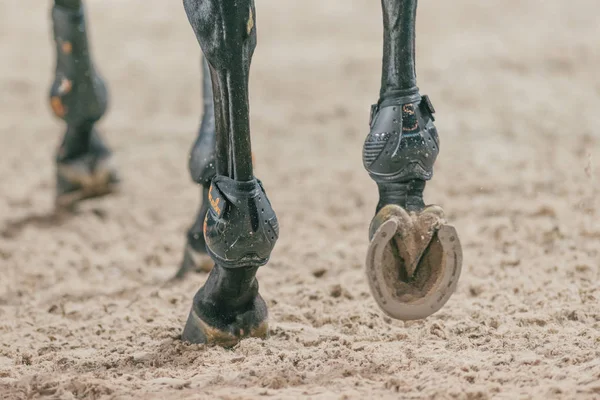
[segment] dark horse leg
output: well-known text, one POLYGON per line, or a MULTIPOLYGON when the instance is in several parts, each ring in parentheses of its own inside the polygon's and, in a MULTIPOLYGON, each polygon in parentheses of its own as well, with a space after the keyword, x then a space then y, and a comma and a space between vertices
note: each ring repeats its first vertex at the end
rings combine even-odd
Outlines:
POLYGON ((249 69, 256 42, 255 9, 253 0, 184 0, 185 9, 192 27, 209 65, 212 79, 216 132, 216 174, 207 193, 210 205, 204 223, 204 234, 207 250, 215 264, 205 284, 195 295, 190 313, 181 339, 195 343, 213 343, 229 347, 244 337, 265 337, 267 333, 267 310, 265 302, 258 293, 258 285, 255 275, 258 268, 267 263, 278 236, 278 225, 276 216, 260 182, 254 176, 251 156, 248 89, 249 69))
POLYGON ((104 195, 113 191, 120 180, 112 163, 111 152, 104 142, 95 128, 95 124, 105 113, 107 106, 107 90, 92 61, 88 43, 84 10, 82 0, 55 0, 52 15, 57 58, 55 80, 51 88, 51 106, 55 114, 66 122, 67 129, 56 155, 57 174, 56 191, 56 206, 61 207, 70 207, 78 201, 86 198, 104 195))
POLYGON ((370 132, 363 147, 363 164, 379 188, 379 201, 369 234, 371 241, 367 257, 367 275, 372 292, 381 309, 392 317, 405 320, 425 318, 440 309, 454 292, 461 271, 462 253, 456 230, 445 222, 442 208, 435 206, 425 206, 423 195, 426 181, 432 179, 433 167, 439 151, 439 139, 434 123, 434 109, 428 97, 421 96, 416 85, 415 60, 415 27, 417 0, 382 0, 384 31, 383 65, 380 99, 371 109, 370 132))
POLYGON ((188 165, 192 180, 200 186, 202 199, 195 221, 187 232, 187 239, 182 263, 175 277, 177 279, 182 279, 189 271, 201 271, 208 272, 212 267, 212 261, 206 251, 206 245, 203 232, 203 224, 210 204, 208 195, 211 182, 216 173, 215 146, 215 121, 212 85, 209 67, 204 57, 202 59, 203 115, 198 135, 192 147, 188 165))

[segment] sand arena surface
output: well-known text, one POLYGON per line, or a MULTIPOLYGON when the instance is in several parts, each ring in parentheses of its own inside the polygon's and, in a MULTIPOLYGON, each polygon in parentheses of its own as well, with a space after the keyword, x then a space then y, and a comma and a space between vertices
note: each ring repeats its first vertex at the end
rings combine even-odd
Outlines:
POLYGON ((460 233, 464 249, 463 275, 456 293, 439 313, 423 322, 403 323, 382 316, 369 292, 363 269, 368 227, 377 199, 376 189, 361 165, 361 146, 366 135, 369 108, 379 90, 382 27, 379 3, 369 0, 257 1, 259 43, 253 63, 251 85, 253 143, 258 177, 262 178, 280 220, 281 236, 270 263, 259 271, 260 291, 270 306, 271 336, 268 340, 246 340, 231 351, 178 342, 193 296, 206 277, 198 274, 173 287, 161 286, 175 272, 182 253, 185 232, 198 207, 199 191, 188 179, 187 157, 200 117, 199 49, 180 2, 157 0, 88 0, 93 56, 111 88, 111 110, 99 125, 116 152, 125 183, 122 195, 88 202, 74 218, 54 221, 46 217, 53 206, 53 153, 64 127, 51 116, 47 96, 54 66, 47 0, 0 1, 0 399, 56 398, 157 399, 225 398, 328 398, 600 399, 600 224, 599 220, 600 126, 600 3, 595 0, 549 1, 487 0, 421 1, 418 23, 418 80, 423 93, 429 94, 435 106, 443 148, 425 199, 442 205, 460 233))

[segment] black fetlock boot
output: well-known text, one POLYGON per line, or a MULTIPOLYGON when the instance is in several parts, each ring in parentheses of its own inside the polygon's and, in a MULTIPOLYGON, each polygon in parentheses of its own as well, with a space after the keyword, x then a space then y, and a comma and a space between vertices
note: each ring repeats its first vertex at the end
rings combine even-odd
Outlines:
POLYGON ((112 154, 94 127, 96 122, 105 114, 107 106, 107 91, 103 81, 95 69, 91 59, 87 37, 84 9, 79 1, 57 0, 52 10, 52 16, 57 58, 55 80, 51 88, 50 98, 52 109, 56 115, 67 123, 67 129, 56 156, 57 175, 56 190, 56 206, 70 208, 79 201, 88 198, 101 196, 115 191, 120 180, 112 161, 112 154))
POLYGON ((213 181, 209 194, 211 206, 207 214, 205 225, 205 235, 208 251, 215 264, 204 287, 199 290, 194 299, 194 303, 182 336, 184 340, 196 343, 212 343, 227 347, 235 344, 244 337, 265 337, 268 329, 268 314, 266 304, 258 292, 258 283, 255 277, 256 270, 267 263, 279 233, 277 218, 259 180, 241 182, 222 176, 217 176, 213 181))

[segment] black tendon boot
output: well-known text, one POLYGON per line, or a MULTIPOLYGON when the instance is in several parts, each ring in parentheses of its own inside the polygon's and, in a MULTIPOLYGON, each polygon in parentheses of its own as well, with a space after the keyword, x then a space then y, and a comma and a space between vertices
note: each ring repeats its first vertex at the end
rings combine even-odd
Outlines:
POLYGON ((367 257, 367 275, 373 295, 384 312, 395 318, 405 320, 425 318, 440 309, 454 292, 461 271, 462 253, 456 230, 445 222, 442 209, 437 206, 425 206, 423 195, 426 181, 432 179, 434 163, 439 152, 439 138, 434 123, 434 109, 428 97, 420 95, 417 87, 414 62, 415 38, 414 32, 417 0, 382 0, 384 19, 384 45, 381 94, 378 103, 371 109, 370 130, 363 148, 363 163, 372 179, 378 184, 379 200, 369 231, 370 244, 367 257))
POLYGON ((57 176, 56 189, 56 204, 60 207, 70 207, 80 200, 107 194, 115 190, 119 180, 112 160, 111 153, 95 128, 95 124, 105 113, 107 106, 107 90, 101 78, 94 68, 90 55, 87 37, 84 10, 79 0, 56 0, 52 13, 57 58, 55 80, 51 88, 50 98, 52 111, 67 123, 67 129, 56 155, 57 176))

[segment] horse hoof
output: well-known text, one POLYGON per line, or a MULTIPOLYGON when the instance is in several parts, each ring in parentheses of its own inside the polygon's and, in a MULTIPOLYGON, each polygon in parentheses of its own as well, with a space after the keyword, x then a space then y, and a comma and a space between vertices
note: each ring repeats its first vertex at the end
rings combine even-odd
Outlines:
POLYGON ((204 273, 210 272, 213 267, 214 263, 207 253, 197 252, 191 245, 187 244, 184 253, 183 259, 179 269, 173 279, 176 280, 182 280, 189 272, 204 273))
POLYGON ((380 308, 390 317, 401 320, 412 320, 423 319, 433 314, 443 307, 455 290, 460 276, 462 263, 462 250, 456 228, 445 223, 442 209, 436 206, 427 207, 422 212, 409 214, 401 207, 394 205, 387 205, 374 218, 371 227, 371 240, 367 255, 366 266, 367 277, 371 291, 380 308))
POLYGON ((251 307, 246 311, 236 315, 232 320, 226 321, 219 321, 218 318, 222 318, 222 315, 214 318, 203 317, 195 305, 192 307, 182 335, 182 340, 196 344, 201 344, 216 345, 227 348, 235 346, 241 340, 245 338, 266 338, 268 335, 268 330, 267 309, 263 299, 258 294, 251 307))
POLYGON ((57 180, 55 204, 57 209, 68 209, 74 207, 75 204, 83 200, 91 198, 104 196, 118 191, 119 185, 119 179, 115 168, 112 163, 111 158, 107 158, 96 160, 90 157, 85 157, 68 163, 59 163, 57 166, 57 180))

